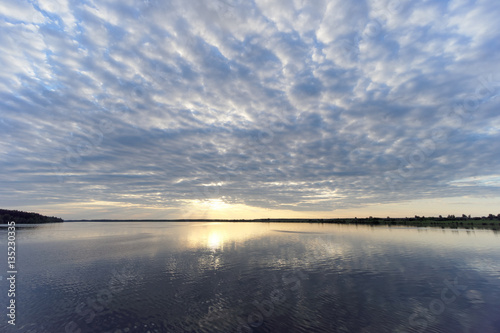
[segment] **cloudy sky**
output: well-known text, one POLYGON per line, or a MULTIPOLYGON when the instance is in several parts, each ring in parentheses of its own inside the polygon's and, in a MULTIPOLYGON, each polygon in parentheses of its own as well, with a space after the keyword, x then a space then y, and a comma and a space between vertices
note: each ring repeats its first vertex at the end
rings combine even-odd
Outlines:
POLYGON ((71 218, 216 218, 396 216, 500 213, 500 37, 500 3, 496 0, 359 1, 323 0, 164 0, 68 1, 0 0, 0 206, 71 218))

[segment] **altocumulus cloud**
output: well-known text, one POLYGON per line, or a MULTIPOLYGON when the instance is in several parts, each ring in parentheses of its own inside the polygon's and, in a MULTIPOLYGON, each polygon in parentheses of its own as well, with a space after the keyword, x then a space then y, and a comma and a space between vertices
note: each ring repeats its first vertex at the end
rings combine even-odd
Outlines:
POLYGON ((456 197, 499 197, 500 134, 499 99, 500 3, 489 0, 424 1, 270 1, 262 0, 158 1, 27 1, 1 0, 0 7, 1 78, 0 83, 1 203, 9 207, 67 207, 65 217, 88 217, 81 212, 95 205, 102 217, 123 217, 124 208, 134 217, 154 208, 162 212, 154 217, 185 217, 187 208, 197 203, 214 202, 282 211, 323 212, 411 200, 456 197))

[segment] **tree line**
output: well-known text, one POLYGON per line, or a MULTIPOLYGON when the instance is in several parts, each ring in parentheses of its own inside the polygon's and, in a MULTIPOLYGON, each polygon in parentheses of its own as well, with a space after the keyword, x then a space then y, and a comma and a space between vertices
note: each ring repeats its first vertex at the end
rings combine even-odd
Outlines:
POLYGON ((0 224, 6 224, 11 221, 13 221, 17 224, 31 224, 44 223, 63 222, 63 219, 57 217, 51 216, 45 216, 37 213, 20 211, 16 210, 12 210, 0 209, 0 224))

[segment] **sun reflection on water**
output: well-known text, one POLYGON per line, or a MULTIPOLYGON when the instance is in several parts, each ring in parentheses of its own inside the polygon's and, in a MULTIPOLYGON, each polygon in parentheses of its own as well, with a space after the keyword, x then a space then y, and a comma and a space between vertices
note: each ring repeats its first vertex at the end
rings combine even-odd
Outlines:
POLYGON ((208 237, 207 242, 207 247, 211 249, 212 250, 219 250, 217 249, 223 250, 223 237, 220 233, 216 232, 211 232, 208 237))

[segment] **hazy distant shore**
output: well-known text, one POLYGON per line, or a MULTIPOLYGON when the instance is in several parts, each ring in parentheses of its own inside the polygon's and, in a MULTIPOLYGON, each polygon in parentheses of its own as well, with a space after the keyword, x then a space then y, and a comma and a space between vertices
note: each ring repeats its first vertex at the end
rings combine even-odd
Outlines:
POLYGON ((272 223, 324 223, 347 224, 376 225, 384 225, 395 226, 399 225, 424 227, 429 226, 438 226, 456 228, 479 228, 500 229, 500 216, 489 215, 488 217, 456 217, 452 216, 448 217, 425 217, 403 218, 350 218, 328 219, 302 219, 289 218, 249 219, 142 219, 138 220, 98 219, 65 220, 65 222, 158 222, 249 222, 272 223))
POLYGON ((31 213, 13 210, 8 210, 0 209, 0 224, 5 224, 9 221, 13 221, 17 224, 35 224, 61 222, 232 222, 230 223, 245 222, 274 223, 312 223, 345 224, 374 225, 401 226, 432 227, 465 228, 485 228, 489 229, 500 230, 500 214, 496 215, 488 214, 488 216, 474 217, 464 215, 457 217, 453 215, 434 217, 414 216, 416 217, 394 218, 389 217, 383 218, 378 217, 358 218, 343 218, 321 219, 293 218, 270 218, 248 219, 133 219, 80 219, 64 220, 60 218, 44 216, 36 213, 31 213))

